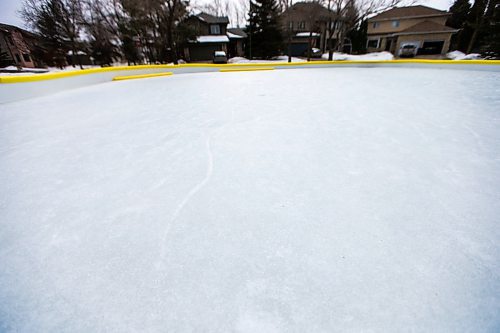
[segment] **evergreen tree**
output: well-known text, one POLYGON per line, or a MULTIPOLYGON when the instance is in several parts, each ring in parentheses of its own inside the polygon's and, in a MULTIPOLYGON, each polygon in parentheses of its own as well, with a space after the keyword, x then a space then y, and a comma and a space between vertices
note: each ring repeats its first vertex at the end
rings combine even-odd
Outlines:
POLYGON ((249 23, 247 29, 249 35, 247 47, 249 56, 252 57, 268 59, 279 54, 283 43, 283 39, 278 21, 279 10, 278 3, 274 0, 254 0, 250 2, 249 17, 249 23))
POLYGON ((466 26, 467 21, 471 7, 469 0, 455 0, 455 1, 449 10, 451 14, 446 23, 446 25, 452 27, 456 29, 461 29, 460 31, 452 36, 451 45, 452 50, 460 50, 465 52, 469 41, 472 34, 470 27, 466 26))
POLYGON ((489 58, 500 59, 500 0, 494 0, 496 1, 491 0, 487 9, 486 14, 486 21, 482 28, 483 32, 483 36, 481 42, 480 51, 489 58))
POLYGON ((467 20, 470 9, 471 9, 471 5, 469 0, 455 0, 455 1, 449 10, 451 14, 446 23, 447 26, 457 29, 461 29, 464 25, 467 20))
POLYGON ((367 20, 363 20, 365 21, 362 21, 359 27, 352 30, 347 33, 347 37, 350 38, 352 45, 352 52, 355 54, 359 54, 366 53, 367 37, 367 31, 368 25, 367 20))

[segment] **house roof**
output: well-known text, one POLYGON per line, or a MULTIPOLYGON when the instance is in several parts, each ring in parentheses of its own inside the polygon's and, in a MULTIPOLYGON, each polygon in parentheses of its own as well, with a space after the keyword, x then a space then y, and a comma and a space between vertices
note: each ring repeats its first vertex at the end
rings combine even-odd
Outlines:
POLYGON ((402 31, 397 33, 398 34, 412 34, 421 33, 442 32, 454 32, 458 31, 458 30, 442 25, 432 21, 424 21, 419 23, 418 23, 402 31))
POLYGON ((283 14, 287 15, 291 11, 300 11, 304 13, 310 13, 319 18, 329 18, 330 16, 335 17, 335 12, 330 10, 321 4, 316 2, 297 2, 287 9, 283 14))
POLYGON ((421 17, 430 16, 434 16, 449 15, 448 12, 421 5, 417 5, 418 6, 396 7, 381 13, 371 18, 370 21, 379 20, 386 20, 398 18, 421 17))
POLYGON ((231 38, 247 38, 248 36, 246 32, 243 29, 239 28, 229 28, 227 29, 228 33, 228 36, 231 38), (233 35, 235 36, 230 36, 233 35))
POLYGON ((37 36, 33 33, 19 27, 7 24, 0 23, 0 30, 4 31, 5 32, 18 31, 24 34, 35 37, 37 36))
POLYGON ((229 20, 227 16, 214 16, 203 12, 195 16, 200 19, 200 20, 209 24, 229 24, 229 20))

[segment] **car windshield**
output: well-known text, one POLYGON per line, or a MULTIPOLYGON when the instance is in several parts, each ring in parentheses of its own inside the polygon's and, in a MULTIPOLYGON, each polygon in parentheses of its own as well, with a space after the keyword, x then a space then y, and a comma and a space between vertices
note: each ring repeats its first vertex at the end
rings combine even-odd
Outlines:
POLYGON ((215 56, 224 57, 226 56, 226 53, 223 51, 216 51, 215 54, 215 56))

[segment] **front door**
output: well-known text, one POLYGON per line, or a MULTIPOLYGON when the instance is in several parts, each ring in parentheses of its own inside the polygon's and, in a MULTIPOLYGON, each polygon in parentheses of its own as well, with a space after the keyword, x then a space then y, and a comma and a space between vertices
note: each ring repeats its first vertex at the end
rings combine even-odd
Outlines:
POLYGON ((391 50, 391 48, 393 41, 391 38, 388 38, 386 42, 386 44, 385 51, 386 51, 390 52, 391 50))

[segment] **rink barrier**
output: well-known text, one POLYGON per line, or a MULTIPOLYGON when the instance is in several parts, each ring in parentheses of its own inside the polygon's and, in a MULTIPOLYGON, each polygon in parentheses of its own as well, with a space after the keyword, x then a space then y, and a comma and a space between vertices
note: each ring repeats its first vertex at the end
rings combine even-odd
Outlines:
POLYGON ((48 95, 67 90, 99 84, 109 82, 118 76, 130 76, 159 74, 172 75, 167 73, 178 74, 241 71, 251 71, 257 69, 269 69, 328 68, 356 67, 361 68, 387 67, 392 68, 418 68, 451 69, 481 71, 500 71, 500 61, 488 60, 464 60, 460 61, 444 60, 406 59, 405 60, 335 61, 287 62, 250 63, 226 64, 222 65, 216 64, 197 64, 122 66, 86 69, 73 71, 26 75, 14 76, 0 76, 0 104, 36 97, 48 95))
POLYGON ((117 81, 130 80, 137 79, 150 78, 157 77, 170 76, 174 74, 171 72, 164 72, 166 73, 147 74, 138 75, 122 76, 117 76, 113 78, 113 81, 117 81))

